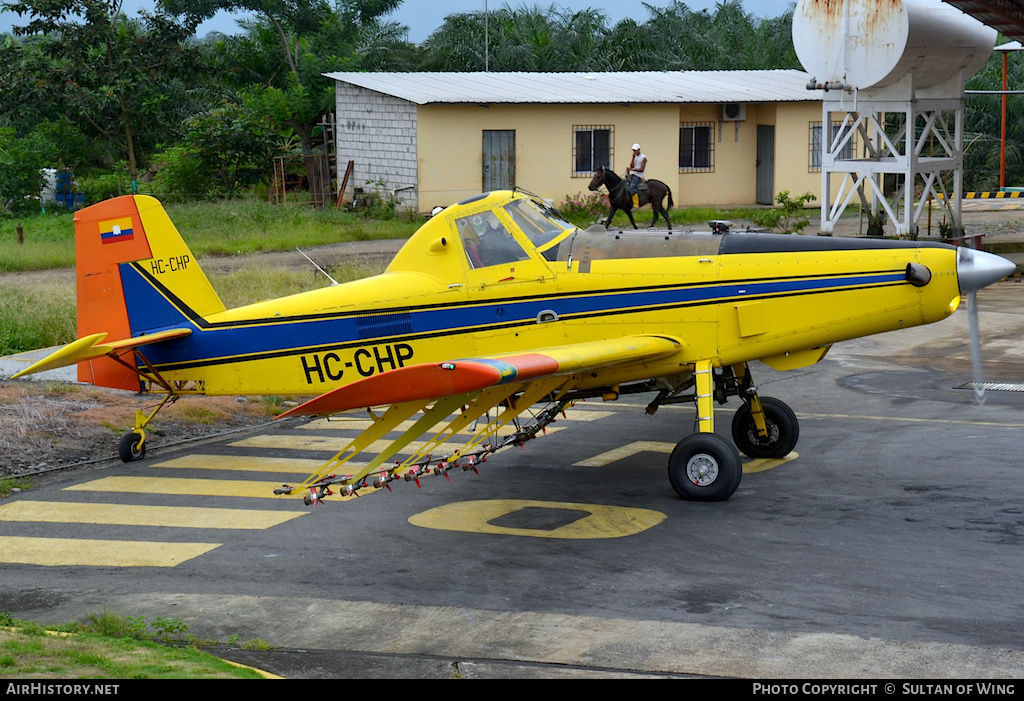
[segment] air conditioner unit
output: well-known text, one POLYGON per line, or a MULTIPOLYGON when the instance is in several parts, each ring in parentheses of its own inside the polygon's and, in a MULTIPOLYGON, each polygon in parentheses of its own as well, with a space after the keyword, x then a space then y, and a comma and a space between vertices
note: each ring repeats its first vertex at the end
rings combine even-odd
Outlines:
POLYGON ((744 121, 746 118, 746 104, 738 103, 723 103, 721 106, 721 121, 744 121))

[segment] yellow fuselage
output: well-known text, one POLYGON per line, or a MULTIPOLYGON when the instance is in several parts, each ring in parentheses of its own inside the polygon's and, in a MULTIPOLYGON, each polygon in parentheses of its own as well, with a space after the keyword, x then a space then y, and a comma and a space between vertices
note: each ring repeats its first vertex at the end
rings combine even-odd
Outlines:
POLYGON ((750 234, 628 234, 590 230, 569 232, 538 250, 517 233, 528 259, 474 269, 455 227, 455 215, 489 210, 510 193, 495 193, 430 220, 406 244, 383 275, 212 314, 195 321, 193 334, 152 350, 150 360, 165 378, 210 394, 320 394, 353 381, 408 365, 548 348, 646 334, 673 338, 683 345, 676 355, 648 363, 602 370, 579 382, 583 388, 684 373, 696 361, 709 360, 718 367, 761 358, 781 370, 817 361, 829 344, 842 340, 937 321, 953 313, 959 300, 955 249, 942 245, 848 240, 836 249, 828 238, 750 234), (910 262, 927 268, 932 278, 922 286, 911 285, 905 271, 910 262))

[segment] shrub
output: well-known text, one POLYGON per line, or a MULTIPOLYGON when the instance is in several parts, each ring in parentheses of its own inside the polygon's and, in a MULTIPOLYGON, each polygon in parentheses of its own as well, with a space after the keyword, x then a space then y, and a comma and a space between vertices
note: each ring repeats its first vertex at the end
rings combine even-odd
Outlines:
POLYGON ((809 223, 809 218, 800 216, 803 212, 805 205, 816 200, 816 196, 809 192, 791 199, 789 190, 779 192, 775 199, 781 207, 756 211, 751 217, 756 224, 771 229, 776 229, 784 233, 800 233, 809 223))
POLYGON ((559 207, 559 211, 566 220, 578 226, 584 227, 594 223, 599 219, 607 215, 610 208, 607 195, 599 192, 591 192, 586 194, 578 193, 573 196, 567 195, 559 207))

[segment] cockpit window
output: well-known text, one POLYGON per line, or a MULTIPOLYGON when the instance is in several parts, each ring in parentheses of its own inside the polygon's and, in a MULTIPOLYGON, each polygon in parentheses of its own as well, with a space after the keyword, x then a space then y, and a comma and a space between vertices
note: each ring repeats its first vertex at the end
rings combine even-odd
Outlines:
MULTIPOLYGON (((562 219, 556 210, 544 204, 532 200, 520 199, 512 202, 504 207, 505 210, 515 223, 538 249, 543 249, 547 244, 576 227, 562 219)), ((554 246, 542 253, 547 260, 552 260, 558 246, 554 246)))
POLYGON ((529 257, 492 211, 485 211, 466 217, 456 219, 456 225, 471 266, 477 268, 525 260, 529 257))

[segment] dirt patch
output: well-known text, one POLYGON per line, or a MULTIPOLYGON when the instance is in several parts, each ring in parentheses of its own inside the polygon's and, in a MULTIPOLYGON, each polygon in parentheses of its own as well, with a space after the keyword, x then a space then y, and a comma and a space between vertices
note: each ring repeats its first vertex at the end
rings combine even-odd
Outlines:
MULTIPOLYGON (((118 438, 134 426, 136 410, 151 413, 161 398, 156 395, 144 395, 96 387, 53 382, 0 382, 0 476, 25 475, 90 461, 117 459, 118 438)), ((160 445, 215 435, 233 429, 262 425, 284 410, 280 402, 259 397, 184 397, 161 411, 154 423, 147 427, 147 438, 160 445)))

